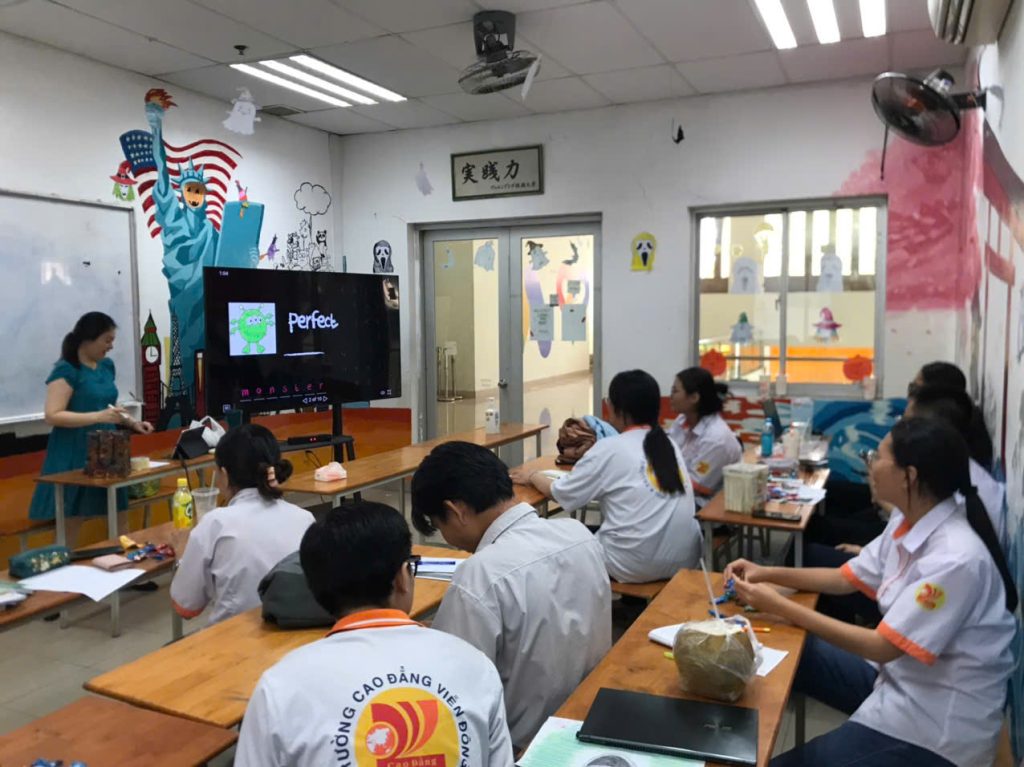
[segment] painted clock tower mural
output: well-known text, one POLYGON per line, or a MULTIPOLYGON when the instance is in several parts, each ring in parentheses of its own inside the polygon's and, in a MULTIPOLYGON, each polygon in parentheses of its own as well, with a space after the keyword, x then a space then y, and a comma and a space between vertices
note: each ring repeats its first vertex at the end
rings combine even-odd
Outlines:
POLYGON ((162 401, 160 365, 163 352, 151 312, 144 326, 144 333, 141 339, 142 369, 143 391, 142 389, 143 407, 143 419, 155 424, 159 419, 162 401))

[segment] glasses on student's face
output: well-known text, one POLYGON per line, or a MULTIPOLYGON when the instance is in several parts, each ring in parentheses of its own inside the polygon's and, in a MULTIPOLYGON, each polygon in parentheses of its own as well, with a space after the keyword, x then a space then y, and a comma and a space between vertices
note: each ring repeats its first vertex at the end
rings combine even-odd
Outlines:
POLYGON ((416 555, 414 554, 407 558, 406 562, 408 565, 412 576, 415 578, 418 572, 418 570, 422 558, 421 555, 416 555))

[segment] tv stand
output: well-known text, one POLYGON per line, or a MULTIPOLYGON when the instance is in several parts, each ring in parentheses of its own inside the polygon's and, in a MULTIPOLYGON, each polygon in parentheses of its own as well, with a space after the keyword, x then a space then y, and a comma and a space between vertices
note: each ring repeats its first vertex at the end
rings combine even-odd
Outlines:
MULTIPOLYGON (((340 462, 355 460, 356 456, 354 442, 354 436, 343 434, 343 406, 340 402, 331 405, 332 422, 331 441, 312 444, 289 444, 285 442, 279 442, 281 453, 303 451, 331 445, 333 454, 333 460, 340 462)), ((241 411, 241 423, 251 423, 251 414, 247 411, 241 411)))

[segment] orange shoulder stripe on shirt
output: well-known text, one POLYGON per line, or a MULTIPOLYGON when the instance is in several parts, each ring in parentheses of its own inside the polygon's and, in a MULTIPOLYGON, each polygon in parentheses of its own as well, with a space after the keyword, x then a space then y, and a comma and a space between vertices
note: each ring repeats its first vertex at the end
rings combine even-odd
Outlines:
POLYGON ((338 620, 327 634, 330 635, 341 632, 362 629, 388 627, 407 625, 423 625, 411 619, 404 611, 392 609, 372 609, 350 614, 338 620))
POLYGON ((877 601, 877 596, 876 591, 869 586, 857 576, 848 561, 840 567, 841 574, 857 589, 873 600, 877 601))
POLYGON ((890 626, 883 620, 877 627, 878 633, 895 646, 907 654, 927 665, 931 666, 936 662, 937 656, 927 650, 901 634, 890 626))
POLYGON ((201 614, 204 608, 193 610, 188 609, 182 606, 172 599, 172 604, 173 608, 182 618, 191 619, 201 614))

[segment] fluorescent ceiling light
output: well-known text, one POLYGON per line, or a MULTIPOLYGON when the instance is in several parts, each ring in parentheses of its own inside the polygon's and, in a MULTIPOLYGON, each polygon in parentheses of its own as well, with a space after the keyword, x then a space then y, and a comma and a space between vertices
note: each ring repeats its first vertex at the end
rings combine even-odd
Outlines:
POLYGON ((292 61, 333 78, 365 92, 391 102, 399 102, 406 101, 405 97, 346 71, 320 60, 307 55, 290 56, 292 61))
POLYGON ((259 62, 262 66, 269 68, 295 79, 300 80, 309 84, 330 92, 349 100, 361 104, 370 105, 378 103, 367 96, 342 87, 336 84, 310 74, 307 72, 275 60, 267 60, 259 62))
POLYGON ((864 38, 880 36, 886 34, 886 5, 885 0, 859 0, 859 7, 864 38))
POLYGON ((247 64, 231 64, 232 68, 271 83, 338 107, 350 107, 349 103, 304 86, 247 64))
POLYGON ((819 44, 830 44, 840 41, 840 35, 833 0, 807 0, 807 4, 819 44))
POLYGON ((773 42, 777 49, 789 49, 798 47, 788 20, 780 0, 753 0, 768 30, 773 42))

